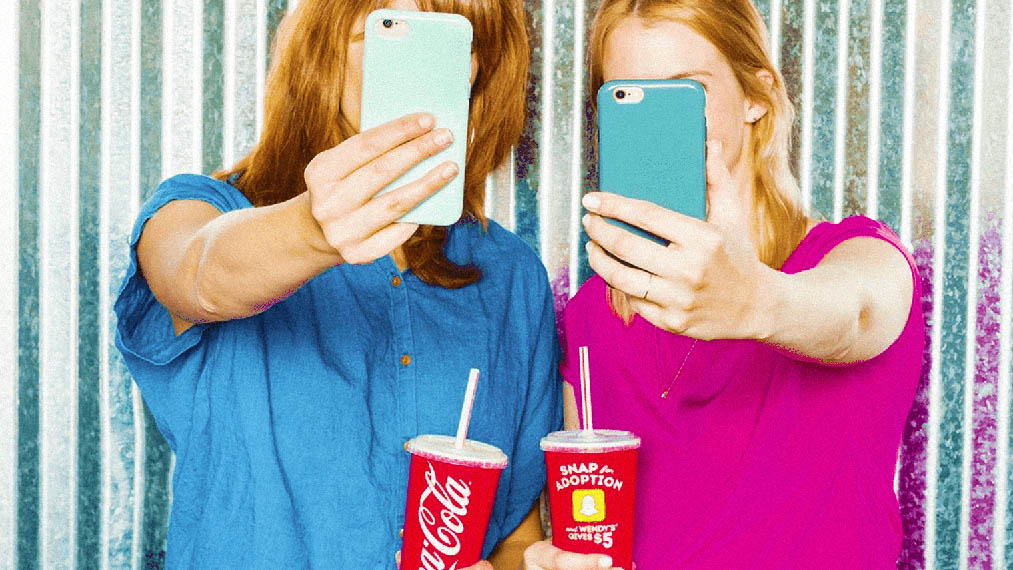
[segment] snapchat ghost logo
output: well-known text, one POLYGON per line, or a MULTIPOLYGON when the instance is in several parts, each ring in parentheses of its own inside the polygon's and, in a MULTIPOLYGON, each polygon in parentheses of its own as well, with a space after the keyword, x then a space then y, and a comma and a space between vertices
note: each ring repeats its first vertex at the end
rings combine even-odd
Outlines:
POLYGON ((579 489, 573 491, 572 495, 573 515, 574 522, 599 522, 605 520, 605 502, 604 491, 600 489, 579 489))

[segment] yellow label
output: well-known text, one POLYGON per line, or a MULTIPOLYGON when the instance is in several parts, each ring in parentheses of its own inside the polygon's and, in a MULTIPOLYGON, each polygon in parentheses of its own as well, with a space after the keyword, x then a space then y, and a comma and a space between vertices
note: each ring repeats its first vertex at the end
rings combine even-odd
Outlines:
POLYGON ((573 491, 572 496, 573 510, 572 508, 573 520, 576 522, 599 522, 604 520, 606 515, 606 509, 604 491, 600 489, 579 489, 573 491))

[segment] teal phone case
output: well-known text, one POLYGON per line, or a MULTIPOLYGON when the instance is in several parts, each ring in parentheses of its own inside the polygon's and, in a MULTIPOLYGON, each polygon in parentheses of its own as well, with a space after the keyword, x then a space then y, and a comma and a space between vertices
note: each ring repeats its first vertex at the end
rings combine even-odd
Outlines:
MULTIPOLYGON (((603 191, 652 202, 668 209, 701 219, 706 218, 706 151, 705 93, 701 84, 692 80, 616 80, 605 83, 597 92, 598 127, 599 188, 603 191), (617 89, 629 92, 633 88, 642 90, 644 98, 635 102, 615 97, 617 89)), ((666 240, 617 220, 609 219, 613 223, 658 243, 667 244, 666 240)))
POLYGON ((365 23, 360 130, 364 131, 411 113, 427 111, 436 117, 436 128, 449 128, 455 140, 447 149, 422 161, 382 190, 381 194, 416 180, 443 161, 452 160, 458 164, 459 174, 445 186, 402 217, 400 221, 432 225, 452 225, 462 216, 470 89, 472 26, 466 18, 457 14, 382 9, 370 12, 365 23), (403 23, 405 32, 398 36, 382 33, 384 20, 403 23))

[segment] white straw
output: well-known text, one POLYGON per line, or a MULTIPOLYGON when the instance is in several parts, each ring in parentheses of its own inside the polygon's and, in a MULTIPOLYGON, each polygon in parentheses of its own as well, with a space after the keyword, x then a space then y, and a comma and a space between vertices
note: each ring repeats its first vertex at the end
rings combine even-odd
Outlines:
POLYGON ((588 346, 581 346, 579 350, 580 373, 582 406, 583 410, 583 430, 588 433, 593 431, 593 419, 590 388, 589 366, 588 359, 588 346))
POLYGON ((479 370, 472 368, 470 371, 466 392, 461 412, 455 443, 455 447, 459 449, 463 448, 465 442, 476 390, 479 373, 479 370))

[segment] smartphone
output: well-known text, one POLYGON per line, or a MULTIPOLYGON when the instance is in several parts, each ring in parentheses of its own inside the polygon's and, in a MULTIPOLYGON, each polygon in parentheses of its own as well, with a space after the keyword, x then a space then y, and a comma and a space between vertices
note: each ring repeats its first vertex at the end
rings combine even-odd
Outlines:
MULTIPOLYGON (((616 80, 605 83, 597 92, 598 120, 598 152, 599 186, 603 191, 652 202, 668 209, 701 219, 706 218, 706 146, 705 92, 699 81, 681 80, 616 80)), ((607 220, 636 234, 664 245, 668 241, 641 229, 613 219, 607 220)))
POLYGON ((457 14, 382 9, 370 12, 365 21, 360 130, 366 130, 411 113, 430 112, 436 117, 436 128, 448 128, 453 134, 453 143, 441 152, 422 161, 382 190, 381 194, 418 179, 440 163, 451 160, 457 163, 460 173, 445 186, 402 217, 400 221, 431 225, 451 225, 461 217, 463 206, 465 159, 468 135, 468 120, 470 93, 472 26, 466 18, 457 14))

